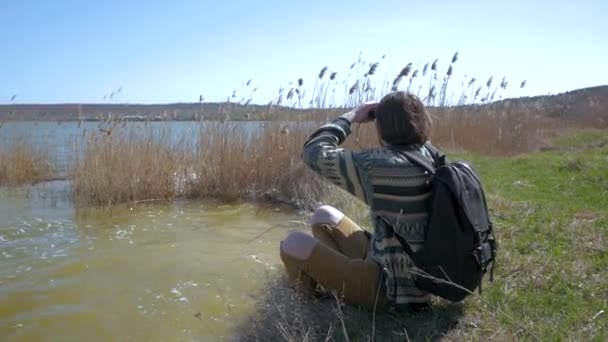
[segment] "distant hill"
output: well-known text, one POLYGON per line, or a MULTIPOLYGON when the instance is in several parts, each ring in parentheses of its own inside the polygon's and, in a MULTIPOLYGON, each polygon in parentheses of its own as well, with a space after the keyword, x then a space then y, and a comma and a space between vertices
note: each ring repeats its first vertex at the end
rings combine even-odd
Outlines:
MULTIPOLYGON (((326 113, 336 111, 336 109, 324 110, 314 109, 300 110, 288 107, 245 105, 234 103, 175 103, 171 104, 18 104, 0 105, 0 121, 51 121, 106 120, 110 117, 136 121, 143 120, 271 120, 279 119, 285 120, 322 111, 326 113)), ((570 121, 598 122, 601 126, 608 125, 608 86, 595 87, 580 89, 556 95, 528 97, 508 99, 482 105, 468 105, 450 108, 455 112, 464 111, 468 112, 493 113, 525 112, 537 116, 541 116, 570 121)))
POLYGON ((599 86, 570 91, 562 94, 530 97, 523 97, 503 100, 484 105, 468 105, 454 108, 455 111, 460 111, 492 113, 507 113, 511 112, 524 113, 534 116, 540 116, 573 122, 596 123, 603 127, 608 126, 608 86, 599 86))

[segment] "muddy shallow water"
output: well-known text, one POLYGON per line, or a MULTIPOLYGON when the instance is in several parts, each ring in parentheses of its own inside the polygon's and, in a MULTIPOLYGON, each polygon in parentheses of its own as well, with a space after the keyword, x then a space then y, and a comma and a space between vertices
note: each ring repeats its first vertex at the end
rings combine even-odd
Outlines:
POLYGON ((278 242, 289 228, 273 226, 301 218, 287 209, 257 206, 253 204, 224 205, 211 202, 144 203, 107 209, 74 209, 69 200, 67 182, 57 181, 32 187, 0 188, 0 341, 93 341, 100 340, 169 341, 229 339, 240 321, 253 312, 253 304, 268 275, 281 266, 278 256, 278 242))

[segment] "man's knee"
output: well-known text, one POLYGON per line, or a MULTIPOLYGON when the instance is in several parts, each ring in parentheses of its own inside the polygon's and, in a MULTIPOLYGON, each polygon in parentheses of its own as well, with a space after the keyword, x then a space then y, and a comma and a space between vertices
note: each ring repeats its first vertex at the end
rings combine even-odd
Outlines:
POLYGON ((316 209, 310 221, 310 225, 321 224, 336 225, 342 220, 345 215, 342 212, 335 208, 327 205, 320 207, 316 209))
POLYGON ((282 252, 294 258, 301 260, 307 260, 311 255, 314 248, 317 244, 318 240, 311 236, 305 233, 301 232, 293 232, 288 235, 280 244, 280 248, 282 252))

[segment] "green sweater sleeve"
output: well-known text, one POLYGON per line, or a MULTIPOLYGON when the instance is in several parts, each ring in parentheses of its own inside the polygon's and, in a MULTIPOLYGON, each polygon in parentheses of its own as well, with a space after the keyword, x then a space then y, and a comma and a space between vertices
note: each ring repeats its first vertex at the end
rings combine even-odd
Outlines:
POLYGON ((347 191, 365 203, 368 203, 362 182, 362 177, 364 172, 363 163, 360 162, 361 157, 360 153, 356 153, 339 147, 351 133, 350 122, 343 118, 338 118, 321 127, 314 132, 305 144, 303 149, 302 156, 303 162, 316 173, 328 180, 339 187, 347 191))

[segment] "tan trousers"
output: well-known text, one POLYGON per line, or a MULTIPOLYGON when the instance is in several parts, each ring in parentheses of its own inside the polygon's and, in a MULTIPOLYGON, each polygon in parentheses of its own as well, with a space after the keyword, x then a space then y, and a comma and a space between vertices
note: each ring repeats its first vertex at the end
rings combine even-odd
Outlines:
POLYGON ((328 290, 335 290, 344 301, 349 304, 365 306, 369 309, 373 309, 375 304, 377 309, 388 308, 388 302, 381 289, 382 283, 380 266, 368 257, 370 242, 366 232, 345 216, 337 225, 333 226, 326 224, 316 224, 312 226, 313 236, 320 242, 315 245, 309 258, 302 260, 295 258, 281 250, 280 254, 290 280, 299 284, 309 290, 314 290, 319 285, 328 290))

